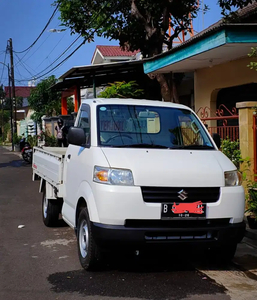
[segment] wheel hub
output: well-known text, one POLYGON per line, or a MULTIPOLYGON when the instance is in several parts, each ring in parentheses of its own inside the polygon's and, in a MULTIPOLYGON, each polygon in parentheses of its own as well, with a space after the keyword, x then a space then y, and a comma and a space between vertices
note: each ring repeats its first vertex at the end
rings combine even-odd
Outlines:
POLYGON ((84 258, 87 256, 88 252, 88 241, 89 243, 88 236, 88 226, 85 220, 84 219, 81 223, 79 233, 79 244, 81 256, 84 258))
POLYGON ((47 218, 47 214, 48 204, 48 200, 45 196, 43 206, 43 210, 44 218, 47 218))

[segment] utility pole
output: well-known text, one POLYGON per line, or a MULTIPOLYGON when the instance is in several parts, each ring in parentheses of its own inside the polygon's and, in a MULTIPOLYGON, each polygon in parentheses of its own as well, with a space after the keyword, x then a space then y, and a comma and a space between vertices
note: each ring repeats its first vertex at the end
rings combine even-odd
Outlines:
POLYGON ((12 147, 12 151, 14 151, 14 147, 13 134, 13 102, 11 96, 11 87, 10 83, 11 79, 9 65, 8 63, 8 87, 9 91, 10 103, 10 110, 11 126, 11 135, 12 147))
POLYGON ((15 103, 14 104, 14 132, 17 133, 17 107, 16 103, 15 88, 14 72, 13 55, 13 49, 12 40, 10 37, 9 42, 10 59, 11 69, 11 73, 12 89, 12 93, 11 102, 15 103))

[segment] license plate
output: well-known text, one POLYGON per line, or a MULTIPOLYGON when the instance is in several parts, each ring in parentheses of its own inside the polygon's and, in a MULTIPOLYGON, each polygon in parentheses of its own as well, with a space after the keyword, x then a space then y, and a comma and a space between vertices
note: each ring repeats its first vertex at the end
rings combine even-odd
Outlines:
POLYGON ((30 149, 26 150, 23 152, 28 153, 32 152, 32 149, 30 149))
POLYGON ((206 204, 204 204, 200 201, 196 201, 198 202, 188 203, 180 203, 166 204, 162 204, 161 218, 165 219, 166 218, 187 218, 194 217, 201 218, 206 217, 206 204))

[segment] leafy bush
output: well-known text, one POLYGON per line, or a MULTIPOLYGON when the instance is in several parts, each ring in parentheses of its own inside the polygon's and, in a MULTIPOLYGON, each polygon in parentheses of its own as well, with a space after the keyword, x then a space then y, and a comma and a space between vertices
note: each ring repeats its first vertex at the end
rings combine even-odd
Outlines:
POLYGON ((240 166, 240 163, 242 160, 241 152, 239 148, 239 141, 232 141, 228 138, 223 140, 222 139, 221 147, 221 151, 234 163, 237 168, 238 170, 240 166))
POLYGON ((31 147, 37 146, 38 138, 38 136, 37 135, 31 136, 29 135, 27 138, 27 142, 29 143, 31 147))
POLYGON ((22 139, 22 137, 17 135, 17 133, 14 133, 13 136, 13 142, 16 146, 17 145, 19 144, 21 139, 22 139))
POLYGON ((250 215, 254 216, 257 222, 257 193, 256 188, 251 188, 253 189, 249 189, 248 192, 249 193, 247 199, 247 208, 246 212, 250 213, 250 215))
POLYGON ((144 94, 144 90, 142 89, 138 89, 138 84, 134 81, 130 81, 126 83, 125 81, 119 82, 117 81, 113 83, 108 84, 111 85, 107 87, 104 91, 100 93, 99 97, 104 98, 142 98, 144 94))
POLYGON ((44 140, 44 146, 52 147, 56 147, 57 145, 57 141, 56 137, 50 134, 49 131, 43 132, 43 130, 39 136, 39 139, 44 140))

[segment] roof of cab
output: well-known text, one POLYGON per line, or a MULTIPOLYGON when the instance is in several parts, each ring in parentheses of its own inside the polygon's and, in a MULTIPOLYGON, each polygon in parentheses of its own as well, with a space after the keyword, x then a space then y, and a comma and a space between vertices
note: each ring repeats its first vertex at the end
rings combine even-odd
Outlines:
POLYGON ((121 104, 128 105, 138 105, 153 106, 166 107, 177 108, 181 108, 190 110, 192 109, 184 105, 169 102, 165 102, 156 100, 136 99, 120 98, 96 98, 94 99, 87 99, 82 101, 82 103, 87 103, 91 105, 93 104, 97 105, 110 104, 118 104, 123 105, 121 104))

